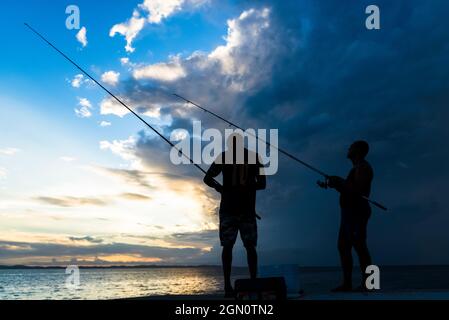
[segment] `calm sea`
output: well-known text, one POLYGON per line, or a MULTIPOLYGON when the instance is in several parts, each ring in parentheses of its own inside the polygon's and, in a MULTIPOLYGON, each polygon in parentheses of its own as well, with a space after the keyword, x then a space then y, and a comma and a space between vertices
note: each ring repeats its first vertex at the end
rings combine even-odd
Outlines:
MULTIPOLYGON (((99 269, 80 269, 80 285, 76 288, 66 286, 67 276, 64 269, 8 269, 0 270, 0 299, 4 300, 23 299, 50 299, 54 300, 69 299, 114 299, 166 295, 221 295, 222 282, 221 267, 194 267, 192 268, 141 268, 137 269, 125 268, 99 269)), ((390 291, 449 290, 449 267, 443 266, 428 266, 426 267, 385 267, 381 268, 382 273, 381 282, 383 290, 390 291)), ((340 278, 339 268, 300 268, 302 286, 306 293, 324 293, 337 284, 340 278)), ((234 278, 243 278, 247 277, 245 268, 236 268, 233 272, 234 278)))

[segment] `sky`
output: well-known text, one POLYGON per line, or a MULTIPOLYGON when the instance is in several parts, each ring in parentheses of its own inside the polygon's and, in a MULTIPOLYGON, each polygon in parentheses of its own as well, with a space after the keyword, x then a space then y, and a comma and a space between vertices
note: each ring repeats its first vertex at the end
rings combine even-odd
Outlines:
MULTIPOLYGON (((228 126, 172 96, 176 92, 247 128, 279 129, 279 146, 332 174, 345 176, 352 166, 345 156, 351 142, 364 138, 372 146, 368 159, 376 172, 371 195, 389 208, 387 213, 374 209, 367 236, 374 262, 382 265, 449 264, 449 219, 445 196, 449 162, 447 125, 449 94, 449 4, 445 1, 323 1, 301 0, 292 1, 142 0, 117 1, 5 0, 0 11, 1 48, 0 61, 0 264, 57 265, 165 264, 176 265, 219 264, 218 216, 219 196, 202 183, 202 174, 190 165, 176 166, 169 161, 170 148, 82 74, 23 26, 24 21, 32 25, 166 136, 179 128, 191 131, 193 120, 201 120, 203 127, 224 130, 228 126), (380 7, 381 30, 367 30, 365 8, 372 3, 380 7), (68 30, 66 7, 75 4, 80 8, 80 30, 68 30)), ((317 175, 280 155, 278 174, 268 177, 268 189, 258 193, 257 212, 264 218, 259 223, 259 252, 261 264, 338 265, 336 243, 339 221, 338 194, 316 188, 317 175)), ((237 244, 235 264, 245 265, 244 249, 237 244)))

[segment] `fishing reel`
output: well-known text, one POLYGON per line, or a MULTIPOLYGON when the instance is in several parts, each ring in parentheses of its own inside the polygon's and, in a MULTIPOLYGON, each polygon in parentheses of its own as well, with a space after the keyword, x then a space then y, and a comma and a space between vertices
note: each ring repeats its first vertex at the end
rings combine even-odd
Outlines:
POLYGON ((318 179, 317 184, 320 188, 327 189, 330 187, 329 184, 329 177, 325 177, 327 178, 323 181, 319 180, 318 179))

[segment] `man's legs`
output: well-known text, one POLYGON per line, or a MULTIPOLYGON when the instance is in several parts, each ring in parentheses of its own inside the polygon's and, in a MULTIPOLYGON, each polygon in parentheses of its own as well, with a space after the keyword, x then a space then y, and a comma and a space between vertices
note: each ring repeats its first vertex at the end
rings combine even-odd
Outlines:
POLYGON ((256 279, 257 277, 257 272, 258 266, 257 268, 258 262, 258 258, 256 248, 255 246, 246 246, 247 256, 248 265, 251 278, 252 279, 256 279))
POLYGON ((232 257, 233 245, 225 245, 224 247, 223 245, 222 257, 222 261, 224 276, 225 291, 226 295, 231 294, 232 294, 233 290, 231 282, 232 259, 232 257))
POLYGON ((241 220, 239 225, 240 235, 247 252, 247 260, 251 279, 256 279, 257 277, 258 261, 258 257, 256 249, 257 243, 258 234, 257 229, 257 222, 255 217, 246 217, 241 220))
POLYGON ((340 256, 341 263, 343 275, 343 283, 341 287, 344 291, 346 289, 351 290, 352 288, 352 271, 353 267, 352 250, 352 245, 351 238, 344 232, 340 231, 338 242, 338 248, 340 256))
POLYGON ((342 270, 343 274, 343 284, 331 291, 335 292, 343 292, 352 290, 352 272, 353 266, 352 251, 353 225, 351 219, 349 219, 348 214, 345 210, 342 210, 342 215, 339 233, 338 238, 338 249, 340 257, 342 270))
POLYGON ((232 255, 233 247, 235 243, 237 237, 238 231, 238 222, 237 217, 220 214, 220 238, 221 244, 223 248, 222 255, 222 263, 224 276, 225 292, 225 297, 233 297, 233 290, 231 282, 232 260, 232 255))
POLYGON ((367 218, 362 220, 357 224, 354 241, 354 248, 358 256, 361 270, 362 278, 362 282, 361 287, 365 289, 366 272, 366 268, 372 264, 371 257, 367 245, 367 227, 369 216, 367 218))

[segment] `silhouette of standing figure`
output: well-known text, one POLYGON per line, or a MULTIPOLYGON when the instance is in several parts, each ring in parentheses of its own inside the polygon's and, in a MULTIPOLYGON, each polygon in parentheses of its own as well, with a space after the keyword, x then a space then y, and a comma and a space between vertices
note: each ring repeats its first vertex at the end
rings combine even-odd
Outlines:
POLYGON ((352 251, 353 247, 358 255, 362 276, 362 283, 358 290, 366 290, 365 282, 366 278, 366 268, 371 264, 371 257, 367 245, 367 227, 369 219, 371 215, 371 209, 369 203, 359 195, 369 197, 373 178, 373 171, 371 166, 365 159, 369 151, 369 146, 367 142, 363 141, 356 141, 350 146, 347 156, 354 165, 346 179, 339 177, 329 177, 326 184, 320 183, 320 187, 329 187, 337 190, 340 194, 341 222, 338 239, 338 248, 340 256, 343 273, 343 284, 332 290, 334 292, 343 292, 352 291, 352 270, 353 266, 352 251))
POLYGON ((227 142, 228 149, 220 155, 210 167, 204 179, 206 184, 221 194, 221 201, 219 215, 220 219, 219 230, 221 244, 223 248, 222 255, 225 289, 225 297, 234 297, 234 292, 231 284, 232 252, 239 231, 240 236, 246 249, 249 271, 252 279, 257 278, 257 227, 255 206, 256 204, 256 191, 266 189, 266 178, 261 171, 263 166, 261 164, 256 153, 250 151, 244 148, 242 135, 236 134, 232 134, 227 142), (223 186, 216 182, 213 178, 217 177, 221 172, 223 179, 223 186))

